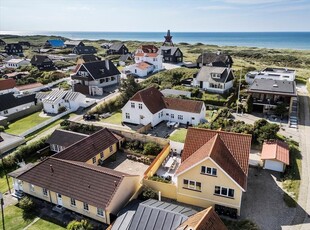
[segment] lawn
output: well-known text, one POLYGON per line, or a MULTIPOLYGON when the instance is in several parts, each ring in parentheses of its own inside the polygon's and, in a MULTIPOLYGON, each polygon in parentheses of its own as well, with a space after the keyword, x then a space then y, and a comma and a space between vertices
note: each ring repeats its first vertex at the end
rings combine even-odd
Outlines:
POLYGON ((170 135, 169 139, 173 141, 184 143, 185 141, 186 136, 187 132, 187 129, 183 128, 180 128, 178 129, 171 134, 173 135, 170 135))
POLYGON ((8 133, 17 135, 22 133, 35 126, 49 119, 50 118, 45 117, 41 117, 39 116, 40 112, 41 111, 39 111, 16 121, 11 123, 8 128, 8 129, 4 130, 8 133))
MULTIPOLYGON (((4 209, 5 228, 7 230, 16 230, 23 229, 29 224, 34 220, 32 219, 24 219, 23 216, 23 211, 22 209, 17 207, 18 206, 9 206, 4 209)), ((0 220, 0 225, 2 228, 2 217, 0 220)))
POLYGON ((53 230, 63 230, 66 228, 63 228, 63 227, 51 222, 49 222, 43 219, 40 219, 28 228, 30 230, 40 230, 44 229, 53 230))
POLYGON ((120 112, 116 112, 112 114, 113 115, 109 117, 104 119, 101 119, 102 122, 114 124, 119 125, 121 125, 122 119, 122 113, 120 112))
MULTIPOLYGON (((2 175, 1 173, 0 182, 0 192, 3 193, 7 192, 8 190, 7 182, 6 179, 5 175, 2 175)), ((8 177, 10 186, 12 189, 12 179, 9 177, 8 177)))

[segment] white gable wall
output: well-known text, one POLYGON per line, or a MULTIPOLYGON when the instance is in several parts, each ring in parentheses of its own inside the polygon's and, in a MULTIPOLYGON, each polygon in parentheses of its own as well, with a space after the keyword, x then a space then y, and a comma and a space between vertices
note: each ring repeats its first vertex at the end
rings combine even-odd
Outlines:
POLYGON ((146 125, 150 123, 154 124, 153 123, 153 115, 144 104, 145 103, 140 102, 132 101, 129 100, 122 109, 122 121, 125 122, 136 124, 141 124, 146 125), (142 109, 139 109, 139 104, 142 104, 142 109), (129 118, 126 118, 126 113, 130 114, 129 115, 129 118), (131 103, 134 103, 134 108, 131 107, 131 103))
POLYGON ((34 102, 31 102, 21 105, 11 108, 8 108, 10 109, 0 111, 0 115, 3 116, 8 116, 17 112, 30 108, 30 106, 35 105, 35 103, 34 102))

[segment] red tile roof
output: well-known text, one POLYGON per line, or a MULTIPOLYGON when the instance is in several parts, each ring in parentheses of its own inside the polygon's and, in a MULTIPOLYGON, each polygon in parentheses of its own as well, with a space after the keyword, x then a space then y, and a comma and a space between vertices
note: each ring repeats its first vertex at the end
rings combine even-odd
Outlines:
POLYGON ((289 148, 288 144, 279 140, 275 140, 277 141, 265 141, 263 145, 261 157, 262 160, 274 159, 286 164, 287 165, 289 165, 289 148))
POLYGON ((203 102, 176 98, 165 98, 161 92, 157 89, 154 87, 151 87, 138 91, 130 100, 132 101, 143 102, 148 109, 149 109, 152 114, 154 114, 165 108, 171 109, 174 110, 182 111, 194 113, 200 113, 201 109, 203 105, 203 102))
POLYGON ((141 62, 139 63, 138 64, 137 62, 136 67, 142 70, 148 69, 151 65, 152 67, 152 65, 146 62, 141 62))
POLYGON ((148 57, 156 57, 160 54, 156 53, 149 53, 145 55, 148 57))
POLYGON ((141 48, 142 49, 144 53, 156 53, 158 52, 158 48, 156 46, 152 45, 142 45, 141 48))
POLYGON ((11 89, 15 87, 16 85, 16 83, 14 79, 6 79, 4 80, 0 80, 0 91, 3 90, 11 89))
MULTIPOLYGON (((239 163, 234 157, 228 148, 225 144, 220 134, 216 133, 208 141, 184 160, 184 162, 182 158, 182 162, 176 173, 179 174, 190 168, 197 163, 209 157, 217 164, 237 183, 243 188, 246 189, 247 176, 239 164, 239 163)), ((186 139, 185 146, 186 146, 187 141, 186 139)), ((197 136, 194 137, 198 140, 197 136)), ((249 158, 249 151, 248 156, 249 158)))
POLYGON ((31 84, 23 85, 15 87, 19 90, 26 90, 35 88, 43 86, 43 84, 39 83, 33 83, 31 84))
POLYGON ((142 57, 144 56, 144 53, 136 53, 135 56, 142 57))
POLYGON ((49 157, 49 158, 30 169, 19 176, 17 178, 32 184, 64 195, 100 208, 106 208, 110 202, 122 181, 123 177, 128 176, 127 174, 103 167, 86 164, 86 163, 57 159, 53 157, 49 157))
POLYGON ((112 145, 116 143, 118 143, 118 139, 107 129, 105 128, 98 131, 90 136, 86 137, 60 152, 53 155, 53 157, 61 159, 70 160, 74 161, 85 162, 91 159, 98 154, 112 145))
POLYGON ((212 206, 208 208, 191 216, 176 229, 179 230, 189 230, 193 229, 198 230, 227 230, 227 228, 220 218, 214 210, 212 206))

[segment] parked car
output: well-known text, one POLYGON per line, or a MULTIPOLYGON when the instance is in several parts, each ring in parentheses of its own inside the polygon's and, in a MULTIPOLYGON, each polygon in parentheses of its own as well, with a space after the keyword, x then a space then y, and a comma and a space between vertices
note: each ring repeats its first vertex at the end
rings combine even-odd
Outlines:
POLYGON ((88 121, 93 120, 98 120, 98 115, 92 114, 85 114, 84 116, 83 114, 83 119, 88 121))

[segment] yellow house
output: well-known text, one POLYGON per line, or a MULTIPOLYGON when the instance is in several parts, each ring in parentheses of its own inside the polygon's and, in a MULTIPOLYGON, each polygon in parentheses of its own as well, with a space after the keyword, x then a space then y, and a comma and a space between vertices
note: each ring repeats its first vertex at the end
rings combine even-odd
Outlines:
POLYGON ((104 160, 109 157, 117 151, 120 136, 112 134, 108 129, 103 129, 81 140, 48 158, 36 165, 25 170, 19 169, 10 174, 13 179, 13 185, 16 194, 22 192, 35 197, 45 200, 54 204, 61 208, 65 208, 76 212, 104 223, 110 224, 111 220, 109 216, 116 215, 119 211, 136 193, 140 187, 140 176, 136 175, 131 175, 113 170, 105 167, 97 166, 99 160, 104 160))
POLYGON ((111 214, 115 216, 118 212, 136 192, 139 186, 139 176, 128 175, 108 168, 92 165, 80 162, 59 159, 51 157, 18 176, 14 179, 18 182, 20 190, 29 195, 39 198, 94 219, 104 223, 110 224, 110 218, 111 214))
POLYGON ((220 213, 229 215, 233 217, 240 214, 242 195, 246 190, 248 167, 248 163, 251 144, 251 135, 248 135, 211 130, 194 128, 189 128, 186 139, 182 155, 181 163, 175 174, 177 181, 177 201, 187 203, 203 207, 215 206, 215 210, 220 213))

